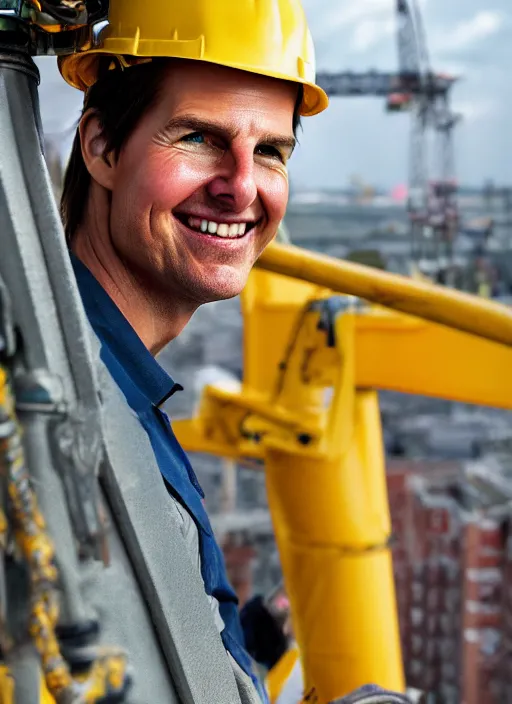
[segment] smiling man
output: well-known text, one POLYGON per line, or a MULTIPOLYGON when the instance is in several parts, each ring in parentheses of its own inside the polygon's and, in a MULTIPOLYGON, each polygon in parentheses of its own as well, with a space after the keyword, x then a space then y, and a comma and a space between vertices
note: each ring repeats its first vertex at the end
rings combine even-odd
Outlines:
POLYGON ((256 259, 274 237, 285 212, 288 195, 287 163, 295 145, 294 137, 303 91, 292 83, 196 61, 177 59, 135 66, 125 73, 108 72, 103 81, 111 88, 104 97, 117 103, 107 111, 116 115, 103 116, 103 96, 95 100, 99 84, 90 90, 64 189, 63 210, 73 251, 102 285, 152 353, 156 353, 179 334, 199 305, 239 294, 256 259), (129 120, 134 99, 149 104, 126 140, 116 149, 106 120, 112 119, 112 134, 117 133, 119 121, 129 120), (84 166, 91 180, 80 221, 74 218, 77 207, 73 173, 84 166), (129 80, 137 85, 121 86, 129 80))
POLYGON ((169 495, 169 510, 175 512, 191 559, 200 572, 211 611, 236 676, 241 671, 254 692, 242 701, 266 698, 252 672, 250 659, 244 649, 235 595, 227 580, 222 554, 214 539, 202 500, 202 490, 161 406, 179 387, 160 366, 154 356, 181 332, 201 304, 239 295, 257 258, 275 236, 285 213, 288 196, 287 165, 295 144, 295 135, 301 116, 317 114, 329 104, 326 95, 315 83, 312 44, 300 0, 189 0, 134 2, 130 0, 110 0, 109 25, 97 48, 59 60, 60 71, 69 84, 85 92, 84 108, 65 178, 61 210, 79 288, 90 323, 100 342, 102 359, 148 436, 169 495))

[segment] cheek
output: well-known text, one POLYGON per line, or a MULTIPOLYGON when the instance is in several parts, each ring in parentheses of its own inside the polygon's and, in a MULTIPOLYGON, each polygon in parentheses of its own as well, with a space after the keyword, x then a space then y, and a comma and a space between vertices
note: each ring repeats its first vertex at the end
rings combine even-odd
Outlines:
POLYGON ((150 208, 160 211, 168 211, 180 204, 208 182, 211 176, 199 161, 179 153, 172 154, 159 152, 150 155, 143 163, 139 163, 135 171, 137 177, 132 180, 130 189, 133 193, 134 185, 136 189, 136 200, 145 208, 150 208))
POLYGON ((288 201, 289 191, 288 173, 276 172, 269 172, 261 174, 258 190, 270 223, 281 222, 285 214, 288 201))

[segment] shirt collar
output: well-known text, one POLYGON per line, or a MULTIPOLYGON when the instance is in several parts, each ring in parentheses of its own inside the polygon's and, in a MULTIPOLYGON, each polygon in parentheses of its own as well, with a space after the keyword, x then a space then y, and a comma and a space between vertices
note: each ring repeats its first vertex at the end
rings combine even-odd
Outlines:
POLYGON ((160 365, 143 343, 133 328, 110 297, 88 269, 75 255, 71 253, 71 259, 77 282, 87 316, 96 334, 109 348, 130 379, 153 406, 159 407, 175 392, 182 389, 160 365))

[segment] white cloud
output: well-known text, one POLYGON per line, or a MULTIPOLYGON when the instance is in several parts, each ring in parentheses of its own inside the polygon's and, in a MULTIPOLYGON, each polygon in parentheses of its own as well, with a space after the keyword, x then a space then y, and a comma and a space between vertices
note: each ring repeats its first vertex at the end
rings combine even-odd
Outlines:
MULTIPOLYGON (((327 55, 332 63, 339 64, 340 60, 351 61, 359 54, 363 57, 375 48, 382 49, 382 45, 386 44, 390 55, 396 63, 396 42, 393 38, 397 28, 396 0, 302 0, 310 19, 313 36, 320 49, 319 56, 325 61, 327 55)), ((422 10, 431 0, 416 0, 422 10)))
POLYGON ((344 46, 354 53, 363 53, 375 46, 383 39, 392 35, 395 27, 394 9, 392 0, 345 0, 323 14, 322 18, 316 28, 315 37, 321 40, 333 40, 336 35, 345 32, 346 42, 344 46))
MULTIPOLYGON (((393 36, 396 31, 396 24, 397 20, 394 0, 345 0, 324 15, 319 32, 324 38, 344 29, 350 33, 349 48, 356 53, 364 53, 371 49, 383 40, 393 36)), ((418 0, 418 4, 423 8, 428 0, 418 0)))
POLYGON ((443 36, 441 40, 442 48, 449 50, 458 49, 463 49, 476 42, 496 34, 501 29, 503 22, 503 16, 497 12, 487 10, 478 12, 473 18, 459 22, 453 30, 443 36))
POLYGON ((363 20, 370 19, 376 22, 380 18, 387 16, 393 17, 393 6, 390 0, 357 0, 356 2, 350 0, 343 2, 330 12, 325 13, 323 26, 326 31, 332 32, 342 28, 352 26, 363 20))
MULTIPOLYGON (((320 21, 315 22, 318 32, 329 34, 343 28, 354 26, 363 21, 372 21, 376 23, 396 21, 395 0, 339 0, 333 4, 333 9, 322 12, 320 21)), ((311 10, 313 10, 313 4, 316 0, 305 0, 305 6, 311 5, 311 10)), ((418 4, 423 9, 427 3, 427 0, 419 0, 418 4)))
POLYGON ((395 28, 395 23, 393 19, 386 20, 364 19, 354 29, 351 42, 351 47, 354 51, 362 53, 367 51, 384 38, 393 35, 395 28))

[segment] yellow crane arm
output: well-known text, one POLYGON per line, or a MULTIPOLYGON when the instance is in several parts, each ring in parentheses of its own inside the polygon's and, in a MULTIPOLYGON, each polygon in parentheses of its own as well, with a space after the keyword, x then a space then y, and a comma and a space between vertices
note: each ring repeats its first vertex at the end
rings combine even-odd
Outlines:
POLYGON ((419 281, 308 251, 299 247, 274 243, 265 250, 256 264, 261 269, 315 284, 339 293, 353 295, 398 311, 410 314, 507 345, 512 345, 512 310, 505 306, 447 288, 419 281))
POLYGON ((508 409, 512 409, 512 348, 502 345, 440 325, 398 314, 374 310, 366 314, 357 315, 355 329, 356 363, 356 387, 362 388, 384 389, 508 409))

